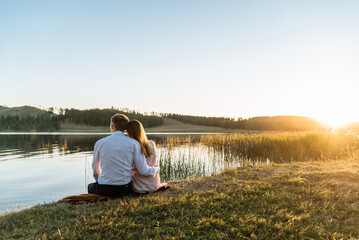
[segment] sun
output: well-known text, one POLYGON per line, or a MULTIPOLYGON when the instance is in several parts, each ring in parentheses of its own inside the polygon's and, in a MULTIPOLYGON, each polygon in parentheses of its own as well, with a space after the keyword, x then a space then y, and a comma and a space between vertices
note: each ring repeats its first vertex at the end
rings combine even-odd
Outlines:
POLYGON ((341 128, 346 127, 349 123, 354 122, 355 122, 354 120, 342 115, 333 115, 329 116, 325 116, 315 117, 315 119, 324 125, 324 126, 332 128, 341 128))

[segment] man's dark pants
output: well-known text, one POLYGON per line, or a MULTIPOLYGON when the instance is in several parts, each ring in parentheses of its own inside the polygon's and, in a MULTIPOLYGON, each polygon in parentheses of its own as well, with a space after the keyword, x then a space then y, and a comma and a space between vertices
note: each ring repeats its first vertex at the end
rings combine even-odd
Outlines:
POLYGON ((93 183, 90 183, 88 186, 88 193, 96 194, 105 196, 117 198, 118 197, 122 197, 128 195, 130 195, 132 191, 132 180, 131 182, 125 185, 118 186, 116 185, 110 185, 98 184, 97 182, 93 183))

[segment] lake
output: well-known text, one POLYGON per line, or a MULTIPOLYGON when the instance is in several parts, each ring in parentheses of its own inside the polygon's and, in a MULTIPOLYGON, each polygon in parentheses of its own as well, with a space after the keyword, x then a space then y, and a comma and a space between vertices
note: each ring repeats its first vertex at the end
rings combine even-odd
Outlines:
MULTIPOLYGON (((0 200, 0 211, 3 212, 7 210, 11 211, 41 203, 56 201, 66 196, 87 193, 87 185, 94 181, 91 167, 93 146, 97 140, 108 135, 107 133, 0 133, 0 180, 3 184, 0 200)), ((163 182, 209 175, 220 172, 226 168, 241 166, 242 160, 228 153, 203 145, 200 141, 202 134, 194 133, 178 133, 174 134, 152 133, 147 138, 155 140, 158 150, 158 162, 161 168, 160 176, 163 182)))

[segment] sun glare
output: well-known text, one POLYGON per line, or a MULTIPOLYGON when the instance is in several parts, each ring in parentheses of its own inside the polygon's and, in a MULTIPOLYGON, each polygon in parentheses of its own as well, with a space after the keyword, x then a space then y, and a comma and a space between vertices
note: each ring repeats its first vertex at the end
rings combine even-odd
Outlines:
POLYGON ((355 121, 345 117, 346 116, 337 115, 339 116, 318 117, 316 118, 317 120, 327 127, 336 128, 341 128, 346 126, 350 123, 355 121))

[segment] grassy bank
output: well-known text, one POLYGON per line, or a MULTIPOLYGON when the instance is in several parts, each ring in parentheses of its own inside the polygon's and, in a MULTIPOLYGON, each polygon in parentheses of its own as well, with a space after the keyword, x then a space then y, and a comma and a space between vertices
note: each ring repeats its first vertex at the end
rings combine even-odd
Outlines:
POLYGON ((359 238, 359 160, 317 161, 276 164, 265 166, 250 166, 226 171, 220 175, 180 181, 171 183, 172 188, 166 192, 138 198, 129 198, 99 203, 75 206, 64 203, 56 203, 37 206, 20 212, 7 214, 0 217, 0 237, 6 239, 28 238, 57 239, 121 239, 125 238, 140 239, 235 239, 239 238, 256 239, 299 239, 303 238, 324 239, 359 238))

